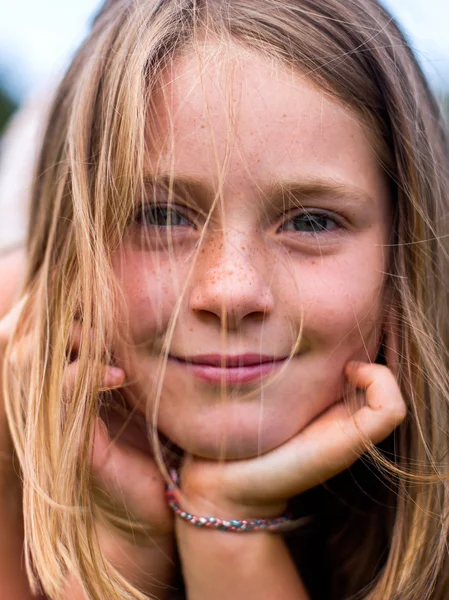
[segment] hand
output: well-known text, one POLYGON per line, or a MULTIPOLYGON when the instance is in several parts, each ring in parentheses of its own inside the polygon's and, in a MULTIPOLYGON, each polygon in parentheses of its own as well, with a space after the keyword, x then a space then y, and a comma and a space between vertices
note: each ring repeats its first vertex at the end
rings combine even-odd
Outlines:
MULTIPOLYGON (((117 392, 109 394, 109 403, 102 408, 101 417, 96 419, 94 427, 92 458, 92 471, 97 487, 103 488, 104 493, 121 505, 125 511, 143 523, 147 523, 156 536, 171 534, 173 529, 173 519, 164 497, 165 483, 153 458, 144 419, 125 410, 123 400, 117 392)), ((79 323, 74 323, 71 330, 68 351, 73 359, 65 371, 64 391, 68 401, 76 383, 79 365, 77 358, 81 344, 81 329, 79 323)), ((2 357, 8 342, 28 301, 26 296, 0 321, 0 359, 2 357)), ((122 369, 104 364, 103 371, 103 391, 117 390, 123 386, 126 376, 122 369)), ((0 450, 3 462, 6 457, 12 458, 12 450, 9 438, 6 415, 2 401, 0 405, 0 450)), ((25 334, 14 351, 10 361, 18 366, 27 362, 33 350, 31 340, 25 334)))
MULTIPOLYGON (((348 382, 362 398, 363 404, 352 411, 343 401, 334 404, 299 433, 281 446, 261 456, 248 460, 221 462, 192 458, 186 461, 181 472, 181 502, 184 509, 198 515, 209 513, 217 517, 243 519, 277 516, 283 511, 289 499, 323 482, 346 469, 360 457, 371 444, 377 444, 388 436, 405 418, 406 408, 394 374, 388 367, 376 364, 350 362, 346 365, 345 374, 348 382)), ((390 333, 385 344, 388 364, 394 366, 396 362, 394 336, 390 333)))
MULTIPOLYGON (((165 500, 165 484, 151 452, 151 445, 148 441, 144 420, 123 410, 124 406, 119 391, 126 379, 124 371, 109 365, 103 365, 103 390, 110 401, 102 407, 101 417, 96 418, 93 428, 92 460, 91 464, 94 491, 97 498, 108 500, 108 507, 111 512, 124 514, 119 527, 115 527, 100 518, 96 525, 100 546, 104 554, 119 570, 126 579, 148 593, 163 597, 165 586, 170 583, 174 552, 173 516, 165 500), (124 533, 125 525, 131 519, 140 524, 131 536, 124 533)), ((79 365, 77 358, 81 343, 80 326, 75 323, 72 328, 68 351, 72 359, 65 372, 64 393, 68 402, 77 380, 79 365)), ((23 299, 9 314, 0 321, 0 357, 1 357, 28 299, 23 299)), ((14 475, 12 464, 12 446, 9 439, 7 420, 2 401, 0 404, 0 449, 2 458, 8 457, 9 472, 14 475)), ((28 336, 23 336, 11 357, 12 364, 20 365, 27 361, 32 351, 32 345, 28 336)), ((73 577, 67 581, 67 597, 84 598, 80 586, 73 577)), ((2 474, 1 481, 10 490, 12 484, 2 474)), ((20 501, 15 500, 14 506, 20 506, 20 501)), ((17 489, 20 495, 20 485, 17 489)))
MULTIPOLYGON (((170 583, 173 568, 175 547, 173 514, 165 499, 165 482, 152 454, 152 443, 149 439, 146 421, 139 412, 130 410, 126 401, 126 377, 123 369, 104 364, 103 387, 103 402, 99 416, 94 422, 91 469, 92 485, 97 507, 101 509, 97 515, 97 532, 103 552, 128 580, 147 593, 163 597, 165 585, 170 583)), ((79 367, 77 357, 82 342, 79 325, 74 324, 70 344, 71 357, 76 359, 67 367, 66 380, 66 392, 69 397, 76 381, 79 367)))

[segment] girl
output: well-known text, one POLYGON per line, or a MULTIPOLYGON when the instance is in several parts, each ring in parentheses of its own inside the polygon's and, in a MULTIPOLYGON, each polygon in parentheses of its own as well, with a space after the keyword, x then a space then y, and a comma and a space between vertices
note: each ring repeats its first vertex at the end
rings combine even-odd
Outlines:
POLYGON ((373 0, 108 0, 59 89, 45 135, 30 217, 24 300, 2 323, 3 339, 11 338, 5 358, 3 387, 10 431, 21 470, 26 568, 33 590, 53 599, 179 597, 197 600, 234 598, 441 600, 448 597, 448 365, 447 142, 440 114, 408 46, 390 16, 373 0))

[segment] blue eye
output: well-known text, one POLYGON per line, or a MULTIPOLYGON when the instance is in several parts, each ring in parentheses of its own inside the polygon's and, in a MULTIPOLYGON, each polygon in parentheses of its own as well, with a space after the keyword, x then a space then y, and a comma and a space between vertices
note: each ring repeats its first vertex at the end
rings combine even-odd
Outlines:
POLYGON ((286 231, 310 234, 320 234, 335 230, 339 227, 338 222, 326 214, 320 213, 315 214, 307 212, 303 212, 290 218, 281 226, 280 231, 286 231))
POLYGON ((168 206, 150 205, 143 208, 141 212, 139 212, 135 220, 139 224, 146 226, 161 228, 180 227, 190 227, 194 226, 190 220, 186 217, 180 211, 173 207, 168 206))

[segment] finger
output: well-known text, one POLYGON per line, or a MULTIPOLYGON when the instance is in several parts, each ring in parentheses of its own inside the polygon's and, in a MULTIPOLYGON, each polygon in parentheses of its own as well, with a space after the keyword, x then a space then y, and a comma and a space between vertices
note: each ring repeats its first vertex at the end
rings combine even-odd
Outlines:
POLYGON ((82 338, 82 329, 80 321, 74 321, 70 328, 68 340, 67 345, 67 351, 69 355, 74 354, 78 354, 81 346, 82 338))
MULTIPOLYGON (((103 368, 103 376, 100 391, 104 391, 114 389, 123 386, 126 378, 125 373, 121 368, 115 366, 105 365, 103 368)), ((79 373, 79 361, 75 361, 67 366, 64 379, 64 394, 66 397, 70 397, 75 388, 79 373)))
POLYGON ((406 414, 406 407, 396 380, 391 371, 385 366, 374 364, 350 362, 346 367, 345 372, 350 383, 357 389, 364 391, 366 404, 353 414, 349 413, 344 403, 339 403, 304 431, 303 439, 298 439, 299 445, 298 449, 302 447, 302 458, 309 462, 304 467, 304 481, 315 485, 324 481, 349 467, 373 444, 377 444, 388 436, 403 420, 406 414))
POLYGON ((349 363, 346 370, 347 376, 351 384, 365 392, 366 404, 351 415, 345 403, 341 402, 334 405, 291 440, 277 449, 250 461, 241 461, 223 470, 223 489, 230 488, 236 500, 245 503, 265 501, 274 502, 292 497, 323 482, 349 467, 366 451, 370 444, 375 444, 386 438, 404 419, 406 412, 405 405, 395 377, 387 367, 381 365, 362 363, 349 363))
MULTIPOLYGON (((71 325, 68 336, 67 345, 67 354, 71 360, 75 361, 79 356, 80 350, 82 346, 84 337, 86 336, 86 332, 83 331, 82 323, 78 320, 74 320, 71 325)), ((91 330, 87 336, 89 342, 92 342, 93 335, 91 330)))
POLYGON ((371 445, 376 444, 384 439, 402 422, 406 415, 406 407, 396 380, 390 369, 382 365, 363 363, 349 362, 345 370, 349 382, 357 389, 364 391, 366 404, 351 415, 344 404, 340 403, 321 419, 317 420, 309 430, 305 429, 303 442, 313 440, 319 433, 322 440, 320 453, 328 452, 330 457, 327 465, 331 470, 335 469, 335 474, 339 472, 354 462, 371 445))
POLYGON ((406 406, 394 374, 388 367, 381 365, 364 363, 350 362, 346 367, 345 372, 350 383, 355 387, 365 391, 366 405, 354 414, 354 421, 374 444, 380 442, 396 428, 404 419, 406 415, 406 406))

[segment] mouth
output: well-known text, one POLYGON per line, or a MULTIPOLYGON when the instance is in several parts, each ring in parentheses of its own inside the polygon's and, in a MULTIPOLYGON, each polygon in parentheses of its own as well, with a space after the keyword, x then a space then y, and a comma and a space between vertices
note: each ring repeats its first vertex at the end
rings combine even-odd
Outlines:
POLYGON ((199 379, 213 384, 232 385, 260 380, 283 366, 288 358, 287 356, 279 357, 252 353, 254 354, 229 355, 209 354, 180 357, 169 354, 169 360, 187 370, 195 377, 199 379))

